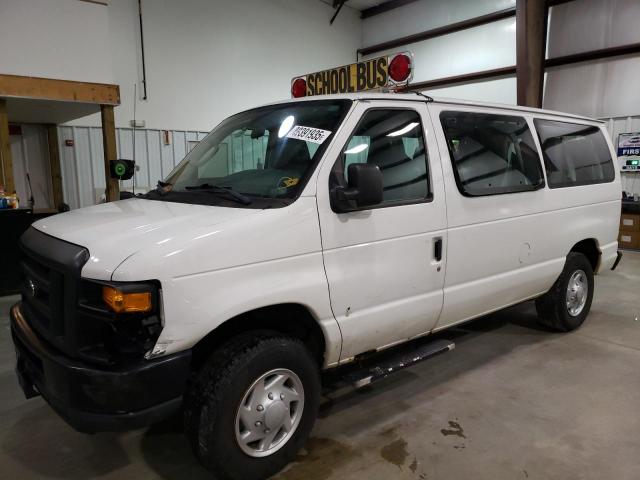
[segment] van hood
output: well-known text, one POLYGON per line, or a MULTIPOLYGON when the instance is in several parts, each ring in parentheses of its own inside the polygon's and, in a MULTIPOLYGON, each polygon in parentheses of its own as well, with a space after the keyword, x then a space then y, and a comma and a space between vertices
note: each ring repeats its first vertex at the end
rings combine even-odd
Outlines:
POLYGON ((161 244, 166 240, 194 230, 230 222, 257 214, 262 210, 186 204, 133 198, 75 210, 45 218, 34 223, 35 228, 47 234, 87 248, 90 254, 90 259, 82 270, 83 277, 110 280, 115 270, 122 262, 142 249, 161 244))

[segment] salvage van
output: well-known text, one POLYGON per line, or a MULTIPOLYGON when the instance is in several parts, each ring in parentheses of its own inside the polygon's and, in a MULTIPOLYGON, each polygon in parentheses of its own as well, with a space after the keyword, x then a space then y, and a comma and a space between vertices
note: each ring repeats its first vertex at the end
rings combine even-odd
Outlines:
POLYGON ((353 93, 315 97, 310 95, 245 111, 225 120, 197 145, 156 189, 138 197, 81 209, 38 220, 22 237, 24 284, 21 301, 11 309, 11 329, 17 355, 17 375, 27 397, 40 395, 72 426, 83 433, 138 428, 182 412, 187 436, 198 459, 219 478, 256 479, 271 476, 295 458, 314 426, 321 395, 322 371, 358 387, 415 362, 452 349, 452 342, 430 339, 430 334, 533 298, 541 323, 563 333, 579 328, 588 315, 594 293, 594 275, 616 267, 621 175, 614 167, 612 146, 601 121, 535 109, 433 99, 417 93, 353 93))

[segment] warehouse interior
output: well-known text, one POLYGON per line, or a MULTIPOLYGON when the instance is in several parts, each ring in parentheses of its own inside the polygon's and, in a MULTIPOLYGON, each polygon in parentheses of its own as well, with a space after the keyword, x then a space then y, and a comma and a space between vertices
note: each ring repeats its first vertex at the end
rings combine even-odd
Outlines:
POLYGON ((115 0, 0 0, 0 97, 0 325, 0 469, 7 478, 228 478, 204 468, 193 455, 179 415, 130 431, 87 434, 74 430, 40 397, 27 400, 18 381, 9 310, 24 296, 21 237, 36 222, 159 189, 187 154, 230 115, 292 97, 293 78, 401 52, 411 54, 411 78, 401 90, 439 99, 545 109, 600 121, 611 145, 622 207, 613 219, 619 252, 615 270, 598 271, 589 320, 577 331, 561 335, 537 324, 534 301, 526 301, 435 333, 436 340, 454 340, 457 348, 361 388, 323 388, 317 421, 304 448, 274 478, 285 480, 306 479, 564 479, 640 478, 638 427, 640 422, 634 412, 640 398, 637 369, 640 359, 640 152, 632 149, 640 139, 640 2, 634 0, 115 0), (131 179, 118 179, 113 173, 114 160, 134 160, 131 179))

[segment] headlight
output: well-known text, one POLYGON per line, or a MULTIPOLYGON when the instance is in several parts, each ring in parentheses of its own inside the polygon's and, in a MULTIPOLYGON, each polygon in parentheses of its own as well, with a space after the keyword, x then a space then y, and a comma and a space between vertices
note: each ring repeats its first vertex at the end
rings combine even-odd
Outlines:
POLYGON ((104 285, 102 289, 102 297, 104 302, 116 313, 142 313, 149 312, 153 309, 152 295, 150 291, 143 291, 127 292, 111 286, 104 285))

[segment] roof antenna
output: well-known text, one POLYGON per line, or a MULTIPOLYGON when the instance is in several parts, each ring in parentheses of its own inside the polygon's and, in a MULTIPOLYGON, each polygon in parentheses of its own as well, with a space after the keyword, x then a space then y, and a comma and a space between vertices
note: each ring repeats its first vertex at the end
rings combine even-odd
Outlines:
POLYGON ((424 97, 426 102, 433 102, 434 100, 433 98, 419 91, 415 91, 414 89, 413 93, 422 97, 424 97))

